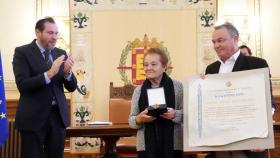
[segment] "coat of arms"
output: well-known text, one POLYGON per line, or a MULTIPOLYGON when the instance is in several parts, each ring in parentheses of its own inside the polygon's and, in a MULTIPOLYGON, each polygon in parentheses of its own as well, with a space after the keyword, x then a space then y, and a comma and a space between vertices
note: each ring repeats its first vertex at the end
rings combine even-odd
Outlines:
POLYGON ((137 85, 141 85, 146 78, 145 77, 145 73, 143 67, 143 61, 144 53, 150 48, 159 48, 164 50, 169 60, 167 72, 167 74, 171 74, 172 70, 172 63, 170 58, 168 49, 162 44, 165 42, 158 42, 156 38, 149 39, 147 35, 145 34, 142 42, 139 38, 137 38, 133 41, 128 41, 127 45, 126 46, 122 51, 122 52, 118 68, 121 76, 121 80, 123 81, 125 85, 130 84, 137 85), (127 60, 129 60, 128 55, 131 54, 131 65, 127 67, 127 60), (131 70, 131 81, 128 77, 127 70, 131 70))

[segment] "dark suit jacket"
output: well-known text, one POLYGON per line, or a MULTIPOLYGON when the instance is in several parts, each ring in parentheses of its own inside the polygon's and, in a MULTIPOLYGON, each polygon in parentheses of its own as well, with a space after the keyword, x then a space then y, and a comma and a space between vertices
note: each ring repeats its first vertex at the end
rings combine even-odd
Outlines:
MULTIPOLYGON (((27 131, 36 131, 40 129, 44 124, 47 121, 51 108, 52 97, 55 95, 58 106, 60 115, 63 123, 65 127, 69 126, 70 122, 68 109, 64 92, 64 86, 68 91, 72 92, 76 89, 77 81, 73 73, 70 81, 68 81, 64 78, 64 74, 63 69, 64 65, 61 66, 58 74, 53 77, 50 84, 46 84, 44 74, 47 70, 47 65, 34 39, 33 42, 29 44, 16 48, 13 60, 13 69, 17 86, 20 93, 20 97, 16 114, 15 123, 16 128, 27 131)), ((64 54, 66 57, 66 51, 56 48, 53 51, 53 58, 54 60, 58 57, 64 54)))
MULTIPOLYGON (((251 70, 253 69, 264 68, 268 67, 268 66, 267 62, 263 59, 251 56, 245 56, 241 54, 240 54, 236 61, 232 71, 234 72, 237 71, 251 70)), ((217 61, 207 66, 206 70, 206 74, 215 74, 219 73, 219 71, 221 63, 218 61, 217 61)), ((248 158, 267 158, 267 151, 263 152, 256 152, 244 151, 248 158)), ((215 153, 212 153, 212 156, 207 156, 207 158, 214 158, 215 153)), ((272 105, 274 108, 275 104, 273 97, 272 98, 272 105)), ((271 89, 272 91, 272 88, 271 89)))
MULTIPOLYGON (((245 56, 241 54, 240 54, 238 58, 237 59, 232 71, 234 72, 237 71, 241 71, 255 69, 268 67, 268 66, 267 62, 263 59, 251 56, 245 56)), ((220 62, 218 61, 215 62, 207 66, 206 70, 206 74, 215 74, 219 72, 220 64, 220 62)))

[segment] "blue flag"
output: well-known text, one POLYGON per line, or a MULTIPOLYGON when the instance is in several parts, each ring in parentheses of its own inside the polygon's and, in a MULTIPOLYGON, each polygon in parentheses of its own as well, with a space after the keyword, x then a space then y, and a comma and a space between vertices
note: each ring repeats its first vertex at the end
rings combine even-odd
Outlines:
POLYGON ((0 53, 0 149, 2 146, 6 141, 8 137, 8 123, 6 111, 6 102, 4 86, 3 72, 2 65, 1 54, 1 50, 0 53))

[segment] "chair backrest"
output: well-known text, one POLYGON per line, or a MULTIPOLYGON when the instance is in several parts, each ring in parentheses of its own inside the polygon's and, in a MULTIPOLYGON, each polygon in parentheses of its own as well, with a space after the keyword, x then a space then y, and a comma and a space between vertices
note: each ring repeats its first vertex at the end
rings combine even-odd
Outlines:
POLYGON ((135 86, 130 84, 129 85, 125 85, 120 87, 115 87, 113 86, 113 82, 110 82, 110 98, 121 98, 129 100, 131 100, 133 92, 135 88, 135 86))
POLYGON ((112 81, 110 84, 110 90, 109 109, 109 121, 115 124, 127 124, 128 122, 128 117, 130 112, 131 104, 131 99, 133 92, 135 88, 133 85, 127 85, 120 87, 114 87, 112 81))
POLYGON ((275 112, 273 116, 274 121, 279 122, 280 122, 280 97, 275 97, 275 104, 276 102, 275 112))

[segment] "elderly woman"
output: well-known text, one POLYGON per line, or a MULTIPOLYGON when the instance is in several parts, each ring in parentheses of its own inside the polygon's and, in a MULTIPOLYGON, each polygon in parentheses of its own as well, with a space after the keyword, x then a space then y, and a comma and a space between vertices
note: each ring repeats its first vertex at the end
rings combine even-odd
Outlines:
POLYGON ((181 82, 171 79, 165 72, 166 68, 167 70, 168 59, 166 55, 161 49, 157 48, 151 48, 145 53, 144 58, 144 68, 146 79, 142 85, 136 88, 133 95, 132 100, 131 112, 129 116, 129 125, 133 128, 138 129, 137 134, 137 149, 139 158, 177 158, 182 157, 183 142, 182 125, 182 121, 183 113, 182 115, 183 99, 183 88, 181 82), (148 104, 147 90, 153 88, 157 88, 159 87, 163 87, 167 106, 167 111, 158 117, 154 117, 149 115, 147 110, 148 104))

